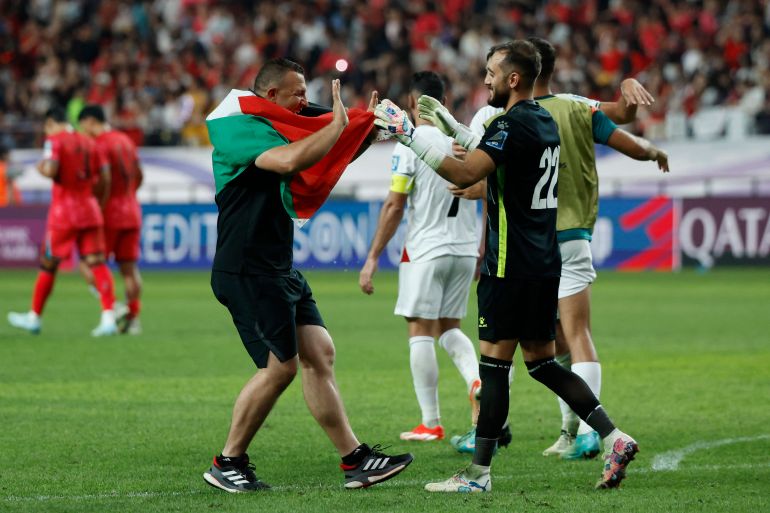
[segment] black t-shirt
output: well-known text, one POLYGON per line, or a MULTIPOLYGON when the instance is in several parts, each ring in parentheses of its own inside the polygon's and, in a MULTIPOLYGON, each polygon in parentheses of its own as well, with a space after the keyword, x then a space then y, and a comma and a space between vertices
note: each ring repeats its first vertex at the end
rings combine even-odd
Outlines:
POLYGON ((534 101, 522 100, 490 124, 477 148, 488 154, 498 167, 488 178, 488 216, 485 261, 481 271, 489 276, 528 278, 560 277, 561 261, 556 236, 557 200, 557 183, 559 163, 560 141, 557 125, 549 113, 534 101))
POLYGON ((261 170, 253 164, 237 177, 228 183, 215 197, 219 212, 217 226, 218 232, 216 252, 213 263, 212 270, 246 274, 288 275, 292 267, 294 224, 281 202, 281 176, 277 173, 261 170))

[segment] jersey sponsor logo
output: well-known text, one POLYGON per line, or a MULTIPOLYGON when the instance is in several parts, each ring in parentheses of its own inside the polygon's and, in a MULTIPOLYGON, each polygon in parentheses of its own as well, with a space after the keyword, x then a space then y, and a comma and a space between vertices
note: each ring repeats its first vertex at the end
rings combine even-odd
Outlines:
POLYGON ((398 170, 400 159, 400 155, 394 155, 392 156, 392 160, 391 171, 393 171, 394 172, 398 170))
POLYGON ((506 130, 501 130, 486 141, 486 145, 499 150, 502 150, 505 142, 509 134, 506 130))
POLYGON ((478 322, 478 327, 480 328, 484 328, 488 327, 486 320, 484 316, 480 316, 478 322))

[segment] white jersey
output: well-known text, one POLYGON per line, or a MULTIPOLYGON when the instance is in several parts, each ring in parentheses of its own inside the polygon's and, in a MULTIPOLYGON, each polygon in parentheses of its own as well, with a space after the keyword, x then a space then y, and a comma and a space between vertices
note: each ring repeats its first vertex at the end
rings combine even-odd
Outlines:
POLYGON ((485 126, 486 121, 498 114, 504 112, 503 108, 492 107, 488 105, 481 108, 474 116, 469 126, 472 132, 480 137, 483 136, 486 129, 485 126))
MULTIPOLYGON (((392 162, 393 185, 390 189, 408 194, 408 203, 407 216, 408 224, 403 261, 423 262, 445 255, 468 256, 478 257, 477 210, 476 201, 456 198, 448 190, 450 183, 440 176, 434 170, 417 158, 413 151, 398 143, 393 151, 392 162), (405 184, 402 191, 393 187, 399 183, 405 184)), ((431 145, 449 155, 452 155, 452 139, 446 136, 435 127, 423 125, 414 129, 430 140, 431 145)))

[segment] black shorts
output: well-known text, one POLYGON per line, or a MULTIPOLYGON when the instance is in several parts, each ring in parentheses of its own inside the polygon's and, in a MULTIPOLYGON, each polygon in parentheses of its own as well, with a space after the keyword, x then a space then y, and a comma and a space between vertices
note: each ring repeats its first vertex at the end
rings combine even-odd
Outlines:
POLYGON ((296 326, 311 325, 325 326, 312 294, 310 287, 300 272, 293 269, 288 276, 250 275, 213 271, 211 279, 212 289, 216 297, 229 311, 243 343, 250 356, 259 368, 265 368, 271 351, 282 363, 297 355, 297 346, 296 326))
POLYGON ((479 339, 491 342, 503 340, 549 341, 555 338, 556 315, 558 302, 558 291, 559 281, 558 277, 533 280, 521 278, 499 278, 482 275, 477 286, 479 321, 479 339))

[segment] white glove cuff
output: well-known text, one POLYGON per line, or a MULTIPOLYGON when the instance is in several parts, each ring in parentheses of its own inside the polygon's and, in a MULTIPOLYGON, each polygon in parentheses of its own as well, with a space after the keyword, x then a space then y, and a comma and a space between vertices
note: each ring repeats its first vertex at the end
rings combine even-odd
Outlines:
POLYGON ((459 144, 465 148, 470 151, 476 148, 480 141, 480 137, 473 132, 470 128, 462 124, 458 124, 456 130, 455 139, 459 144))
POLYGON ((434 170, 438 169, 443 161, 447 156, 446 154, 432 146, 429 139, 427 139, 424 133, 414 132, 411 142, 408 146, 412 149, 419 158, 434 170))

